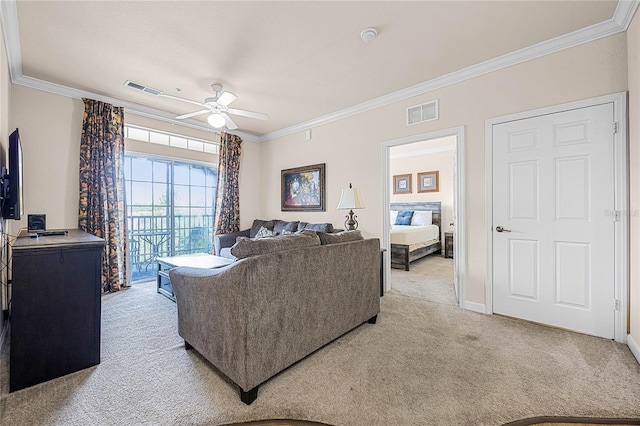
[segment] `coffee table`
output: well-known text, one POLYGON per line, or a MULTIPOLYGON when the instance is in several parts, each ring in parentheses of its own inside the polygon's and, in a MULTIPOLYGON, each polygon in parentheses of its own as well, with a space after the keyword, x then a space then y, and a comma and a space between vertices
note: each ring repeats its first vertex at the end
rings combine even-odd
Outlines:
POLYGON ((211 269, 223 267, 233 263, 233 260, 226 258, 205 253, 198 253, 194 254, 166 257, 157 257, 158 267, 157 292, 167 297, 175 302, 175 298, 170 281, 169 272, 173 268, 182 266, 200 268, 211 269))

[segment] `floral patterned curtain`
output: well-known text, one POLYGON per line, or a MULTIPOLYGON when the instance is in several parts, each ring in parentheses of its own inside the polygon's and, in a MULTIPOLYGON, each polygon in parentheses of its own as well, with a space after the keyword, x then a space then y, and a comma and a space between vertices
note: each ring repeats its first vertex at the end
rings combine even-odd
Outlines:
POLYGON ((83 99, 85 107, 80 149, 80 190, 79 213, 79 229, 105 239, 106 245, 103 255, 102 280, 102 292, 119 291, 128 285, 126 279, 126 253, 127 247, 126 218, 124 196, 124 111, 122 107, 115 107, 110 104, 88 99, 83 99))
POLYGON ((222 132, 221 137, 218 170, 217 193, 215 216, 215 235, 235 232, 239 230, 239 175, 241 148, 242 139, 238 136, 222 132))

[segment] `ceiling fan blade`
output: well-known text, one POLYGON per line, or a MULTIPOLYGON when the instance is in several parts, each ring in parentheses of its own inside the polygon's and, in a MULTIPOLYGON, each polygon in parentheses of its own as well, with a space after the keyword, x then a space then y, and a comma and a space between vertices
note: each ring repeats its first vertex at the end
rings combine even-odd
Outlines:
POLYGON ((238 99, 236 95, 230 92, 225 91, 221 94, 217 100, 218 105, 227 106, 235 100, 238 99))
POLYGON ((230 130, 234 130, 238 128, 238 127, 229 116, 225 113, 221 113, 221 115, 225 118, 226 124, 225 124, 228 129, 230 130))
POLYGON ((249 111, 238 109, 234 109, 230 108, 226 111, 231 114, 250 118, 262 120, 266 120, 268 119, 268 115, 267 114, 249 111))
POLYGON ((167 98, 181 101, 189 103, 200 106, 204 106, 204 104, 200 102, 194 101, 187 99, 170 95, 164 93, 160 93, 158 96, 167 98))
POLYGON ((205 110, 196 111, 196 112, 189 113, 175 117, 175 118, 179 120, 193 117, 199 115, 207 113, 211 112, 210 111, 209 109, 205 109, 205 110))

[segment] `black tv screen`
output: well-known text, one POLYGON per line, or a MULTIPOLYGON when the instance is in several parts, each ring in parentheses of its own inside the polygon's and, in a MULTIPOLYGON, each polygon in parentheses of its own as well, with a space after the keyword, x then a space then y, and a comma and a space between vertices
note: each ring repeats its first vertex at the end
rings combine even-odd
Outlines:
POLYGON ((18 128, 9 136, 8 169, 8 173, 5 173, 3 187, 2 214, 3 218, 19 220, 23 214, 23 171, 21 143, 18 128))

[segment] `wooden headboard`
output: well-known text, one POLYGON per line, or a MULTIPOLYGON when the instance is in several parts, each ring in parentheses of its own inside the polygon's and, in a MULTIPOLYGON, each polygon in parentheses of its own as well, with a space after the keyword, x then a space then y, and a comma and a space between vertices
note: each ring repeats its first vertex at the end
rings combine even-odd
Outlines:
POLYGON ((405 203, 390 203, 390 210, 405 211, 432 211, 432 223, 440 228, 441 233, 442 232, 441 219, 441 202, 407 202, 405 203))

